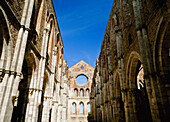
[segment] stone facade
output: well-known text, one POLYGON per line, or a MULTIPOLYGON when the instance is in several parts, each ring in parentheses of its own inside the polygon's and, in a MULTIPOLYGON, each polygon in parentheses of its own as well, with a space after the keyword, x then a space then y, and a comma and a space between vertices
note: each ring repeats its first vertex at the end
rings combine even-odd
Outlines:
POLYGON ((80 61, 80 62, 73 66, 74 67, 69 68, 69 83, 68 83, 70 88, 68 104, 68 122, 86 122, 88 121, 87 117, 89 113, 88 112, 88 103, 90 106, 90 97, 91 85, 93 76, 94 68, 93 68, 89 65, 83 61, 80 61), (81 85, 76 82, 77 76, 78 78, 81 74, 87 78, 87 83, 81 85), (81 107, 82 104, 82 109, 81 107))
POLYGON ((106 122, 145 122, 143 121, 152 122, 166 122, 170 121, 169 117, 170 113, 170 65, 170 1, 168 0, 114 0, 113 6, 111 12, 106 29, 101 48, 101 52, 96 64, 91 91, 91 116, 89 116, 89 121, 106 122))
POLYGON ((0 5, 0 73, 0 122, 35 122, 39 121, 46 122, 50 121, 55 122, 65 122, 67 118, 67 109, 68 93, 69 89, 68 84, 68 67, 66 62, 63 58, 63 44, 60 32, 55 13, 53 5, 52 0, 1 0, 0 5))
POLYGON ((101 122, 144 122, 142 121, 151 122, 166 122, 170 121, 169 117, 170 113, 170 60, 170 0, 114 0, 113 6, 110 15, 101 47, 101 52, 97 60, 95 70, 82 60, 72 67, 68 69, 67 63, 64 59, 64 48, 58 24, 53 5, 52 0, 1 0, 0 5, 0 122, 49 122, 81 122, 94 121, 101 122), (87 83, 83 85, 79 85, 76 80, 81 74, 87 78, 87 83), (89 114, 88 105, 91 107, 89 114))

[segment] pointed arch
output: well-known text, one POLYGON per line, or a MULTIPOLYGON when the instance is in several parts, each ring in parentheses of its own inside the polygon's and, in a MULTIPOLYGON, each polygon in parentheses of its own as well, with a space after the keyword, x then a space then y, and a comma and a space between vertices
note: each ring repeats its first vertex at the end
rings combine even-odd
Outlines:
POLYGON ((141 57, 137 52, 132 52, 130 55, 128 62, 127 69, 127 80, 126 84, 128 89, 129 89, 130 93, 134 93, 130 95, 132 96, 131 97, 129 102, 133 102, 132 103, 131 109, 133 113, 135 118, 139 121, 152 121, 150 108, 149 106, 149 102, 147 93, 144 80, 144 69, 141 73, 141 67, 143 67, 141 57), (144 86, 139 89, 138 79, 139 80, 143 79, 142 80, 144 81, 141 81, 143 85, 144 86), (141 76, 141 79, 139 79, 139 75, 143 75, 141 76))
POLYGON ((159 24, 157 28, 157 32, 155 38, 155 42, 153 52, 153 56, 154 68, 157 73, 159 73, 159 75, 163 77, 164 81, 164 82, 168 82, 170 77, 170 62, 169 64, 170 60, 170 42, 169 44, 170 37, 169 39, 170 31, 170 17, 168 16, 166 17, 162 17, 160 20, 159 24))

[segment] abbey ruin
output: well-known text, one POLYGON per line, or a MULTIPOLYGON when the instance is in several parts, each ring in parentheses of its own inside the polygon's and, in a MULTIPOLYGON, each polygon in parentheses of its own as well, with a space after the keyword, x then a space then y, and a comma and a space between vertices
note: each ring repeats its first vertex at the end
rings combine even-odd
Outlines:
POLYGON ((94 68, 82 60, 69 69, 66 60, 64 60, 64 47, 56 15, 54 9, 52 0, 1 0, 0 3, 0 122, 91 122, 170 122, 170 42, 170 0, 114 0, 112 8, 103 39, 100 55, 96 61, 96 67, 94 68), (79 76, 84 76, 87 81, 85 84, 79 84, 77 80, 79 76))

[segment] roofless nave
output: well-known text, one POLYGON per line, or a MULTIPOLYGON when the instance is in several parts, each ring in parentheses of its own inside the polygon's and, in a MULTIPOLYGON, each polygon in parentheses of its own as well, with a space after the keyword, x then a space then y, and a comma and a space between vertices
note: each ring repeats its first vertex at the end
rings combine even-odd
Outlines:
POLYGON ((170 5, 169 0, 115 0, 110 15, 101 47, 100 55, 96 62, 95 70, 83 61, 68 69, 67 63, 64 59, 63 44, 55 13, 54 10, 52 0, 1 0, 0 5, 0 96, 0 122, 20 122, 24 121, 35 122, 39 121, 46 122, 50 121, 55 122, 77 121, 106 122, 141 122, 145 121, 152 122, 169 122, 170 108, 169 104, 170 100, 170 73, 170 11, 170 5), (77 84, 76 80, 79 75, 83 75, 87 80, 87 84, 77 84))

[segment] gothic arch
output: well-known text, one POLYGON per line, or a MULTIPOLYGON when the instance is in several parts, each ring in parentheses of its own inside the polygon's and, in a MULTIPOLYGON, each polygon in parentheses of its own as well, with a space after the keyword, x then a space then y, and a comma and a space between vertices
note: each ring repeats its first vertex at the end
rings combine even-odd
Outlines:
MULTIPOLYGON (((148 97, 144 80, 143 78, 143 88, 139 89, 138 87, 137 80, 140 70, 142 63, 140 55, 136 52, 132 52, 130 55, 128 62, 127 69, 127 79, 126 86, 128 89, 129 93, 131 96, 128 101, 132 103, 129 108, 132 112, 133 110, 134 118, 132 119, 135 119, 140 122, 143 121, 152 121, 151 114, 150 110, 148 97)), ((144 78, 144 73, 142 77, 144 78)))
POLYGON ((135 82, 134 84, 135 80, 135 77, 136 71, 131 69, 135 68, 134 69, 137 67, 138 61, 143 62, 141 61, 141 57, 137 52, 133 51, 132 51, 129 57, 127 64, 127 66, 126 70, 127 68, 126 72, 127 70, 126 75, 126 87, 129 88, 136 88, 135 82), (132 82, 133 80, 134 82, 132 82))
POLYGON ((170 45, 169 41, 170 39, 168 35, 170 35, 170 18, 169 16, 167 17, 162 17, 160 20, 159 24, 157 28, 157 32, 155 38, 155 42, 153 52, 153 56, 154 68, 156 72, 158 72, 159 76, 160 74, 161 76, 164 80, 164 82, 168 82, 170 77, 170 73, 168 72, 170 69, 170 45))

